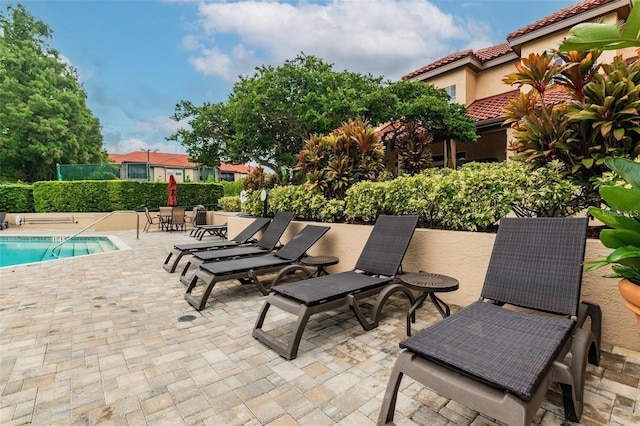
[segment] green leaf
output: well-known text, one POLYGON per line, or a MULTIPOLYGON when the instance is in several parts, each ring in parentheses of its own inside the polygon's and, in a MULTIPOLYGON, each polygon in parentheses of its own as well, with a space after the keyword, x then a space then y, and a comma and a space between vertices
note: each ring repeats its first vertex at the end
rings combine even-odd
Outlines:
POLYGON ((606 229, 601 231, 599 236, 600 240, 606 247, 616 249, 623 246, 636 245, 640 245, 640 233, 625 229, 606 229))
POLYGON ((635 232, 640 233, 640 222, 628 217, 612 212, 612 211, 594 207, 590 207, 589 212, 592 216, 610 228, 621 229, 626 229, 635 232))
POLYGON ((640 191, 636 189, 632 189, 623 187, 607 186, 600 187, 600 194, 607 204, 613 209, 622 212, 627 212, 633 216, 640 217, 640 191))
POLYGON ((628 183, 632 185, 635 189, 640 189, 640 164, 626 158, 618 158, 608 157, 605 161, 605 163, 608 167, 619 175, 628 183))
POLYGON ((624 246, 618 248, 611 253, 609 255, 606 260, 611 263, 620 263, 626 260, 632 263, 625 266, 640 266, 640 247, 636 246, 624 246))

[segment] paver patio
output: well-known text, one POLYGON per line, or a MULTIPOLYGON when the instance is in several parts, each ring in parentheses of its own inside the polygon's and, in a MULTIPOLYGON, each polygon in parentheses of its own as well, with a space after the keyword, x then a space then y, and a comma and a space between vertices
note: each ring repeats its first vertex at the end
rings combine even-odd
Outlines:
MULTIPOLYGON (((251 332, 264 298, 256 288, 231 282, 216 285, 206 309, 197 313, 183 298, 185 288, 178 280, 178 274, 168 274, 161 266, 173 243, 194 241, 184 233, 148 232, 136 239, 135 231, 114 231, 97 235, 114 235, 130 246, 131 250, 0 269, 0 423, 4 425, 73 425, 77 424, 156 425, 368 425, 375 424, 387 382, 405 331, 406 299, 391 298, 379 327, 366 333, 347 310, 312 316, 296 359, 288 362, 252 338, 251 332), (196 320, 183 322, 177 320, 184 315, 194 315, 196 320)), ((605 345, 601 367, 590 366, 581 425, 621 425, 640 424, 640 352, 605 345)), ((491 425, 493 421, 439 395, 405 377, 399 397, 395 420, 397 425, 491 425)), ((552 389, 538 414, 535 424, 556 425, 564 423, 561 395, 552 389)), ((441 318, 431 305, 419 309, 415 331, 441 318)), ((65 232, 12 227, 1 235, 70 235, 65 232)), ((287 332, 290 319, 282 312, 282 333, 287 332)), ((272 313, 270 323, 279 318, 272 313)))

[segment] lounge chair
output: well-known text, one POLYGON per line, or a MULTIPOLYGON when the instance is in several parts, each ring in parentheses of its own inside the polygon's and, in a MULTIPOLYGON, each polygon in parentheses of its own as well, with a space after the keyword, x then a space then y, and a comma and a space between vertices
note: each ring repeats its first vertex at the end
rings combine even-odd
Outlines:
POLYGON ((189 235, 199 240, 201 240, 207 234, 214 237, 217 237, 223 240, 227 238, 227 233, 228 227, 227 222, 223 224, 215 225, 194 225, 194 227, 191 231, 189 235))
MULTIPOLYGON (((185 295, 186 300, 199 311, 204 309, 210 294, 217 282, 226 280, 237 279, 243 284, 255 284, 264 295, 269 294, 269 287, 259 280, 258 275, 278 271, 290 265, 297 263, 306 253, 330 228, 322 226, 307 225, 288 242, 274 253, 261 256, 240 258, 210 263, 202 264, 191 280, 185 295), (192 292, 200 280, 207 286, 200 296, 194 296, 192 292)), ((278 274, 271 284, 276 283, 282 274, 278 274)))
MULTIPOLYGON (((380 215, 353 270, 304 280, 284 286, 273 287, 264 304, 253 330, 253 337, 265 344, 287 359, 292 359, 296 357, 303 332, 310 316, 314 314, 348 306, 352 309, 358 320, 366 331, 377 327, 378 318, 386 300, 391 293, 383 290, 396 277, 418 221, 418 216, 388 216, 380 215), (267 312, 271 305, 298 316, 297 322, 288 343, 284 343, 262 328, 267 312), (373 308, 373 321, 367 320, 359 308, 359 301, 378 294, 378 299, 373 308)), ((403 285, 393 285, 393 292, 402 290, 413 303, 413 295, 403 285)))
POLYGON ((388 424, 392 422, 401 379, 405 374, 442 395, 509 425, 530 425, 551 383, 557 381, 562 391, 566 418, 577 423, 582 411, 586 362, 599 363, 596 339, 590 331, 579 327, 578 313, 587 223, 587 218, 503 218, 500 223, 480 299, 468 306, 400 343, 401 351, 391 374, 377 424, 388 424), (570 367, 563 362, 569 352, 573 353, 570 367), (504 304, 530 309, 507 309, 504 304), (535 310, 558 315, 537 315, 535 310))
POLYGON ((193 255, 185 265, 180 276, 180 281, 187 286, 191 282, 192 276, 186 276, 192 265, 196 268, 201 264, 213 262, 236 257, 243 257, 264 255, 273 251, 276 247, 279 241, 294 215, 292 212, 278 212, 264 232, 258 242, 251 246, 239 247, 235 247, 219 250, 213 250, 193 253, 193 255))
POLYGON ((271 219, 267 218, 256 218, 252 223, 230 240, 222 241, 198 243, 179 244, 175 245, 166 258, 163 267, 168 272, 173 273, 175 270, 181 258, 185 255, 203 251, 223 249, 253 243, 257 240, 252 239, 254 235, 270 223, 271 219))

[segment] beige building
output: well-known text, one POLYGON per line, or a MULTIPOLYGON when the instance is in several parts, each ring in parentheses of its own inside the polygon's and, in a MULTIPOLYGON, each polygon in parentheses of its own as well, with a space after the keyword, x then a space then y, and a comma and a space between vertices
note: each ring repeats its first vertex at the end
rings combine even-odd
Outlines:
POLYGON ((190 157, 186 154, 165 153, 143 150, 145 151, 136 151, 126 154, 109 154, 109 159, 120 166, 120 178, 127 180, 145 180, 157 182, 165 182, 169 180, 169 176, 173 175, 177 182, 203 182, 213 175, 216 182, 223 181, 237 181, 247 176, 253 168, 247 165, 238 165, 222 163, 216 168, 203 167, 190 161, 190 157))
MULTIPOLYGON (((570 28, 579 23, 592 21, 602 18, 607 23, 614 24, 627 18, 631 7, 631 0, 585 0, 535 22, 507 35, 506 42, 475 51, 469 50, 454 53, 409 73, 402 79, 429 83, 446 90, 454 102, 466 105, 468 114, 475 122, 479 138, 477 143, 463 143, 452 141, 450 152, 445 152, 445 144, 434 144, 432 152, 435 165, 446 164, 453 167, 467 161, 503 161, 510 155, 507 150, 508 142, 511 137, 509 127, 502 125, 502 109, 509 100, 518 96, 519 90, 502 82, 502 78, 516 70, 514 65, 531 53, 542 53, 549 49, 558 47, 564 38, 568 36, 570 28)), ((609 63, 618 54, 628 57, 635 56, 635 50, 630 48, 623 51, 607 51, 601 55, 600 62, 609 63)), ((563 96, 562 92, 556 91, 555 96, 563 96)))

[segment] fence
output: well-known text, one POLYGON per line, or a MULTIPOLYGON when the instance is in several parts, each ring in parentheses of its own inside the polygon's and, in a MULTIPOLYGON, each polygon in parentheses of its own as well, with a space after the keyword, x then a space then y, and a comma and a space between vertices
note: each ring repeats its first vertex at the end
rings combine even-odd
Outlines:
POLYGON ((86 180, 107 180, 120 179, 120 166, 116 164, 102 163, 100 164, 57 164, 57 180, 63 181, 86 180))

